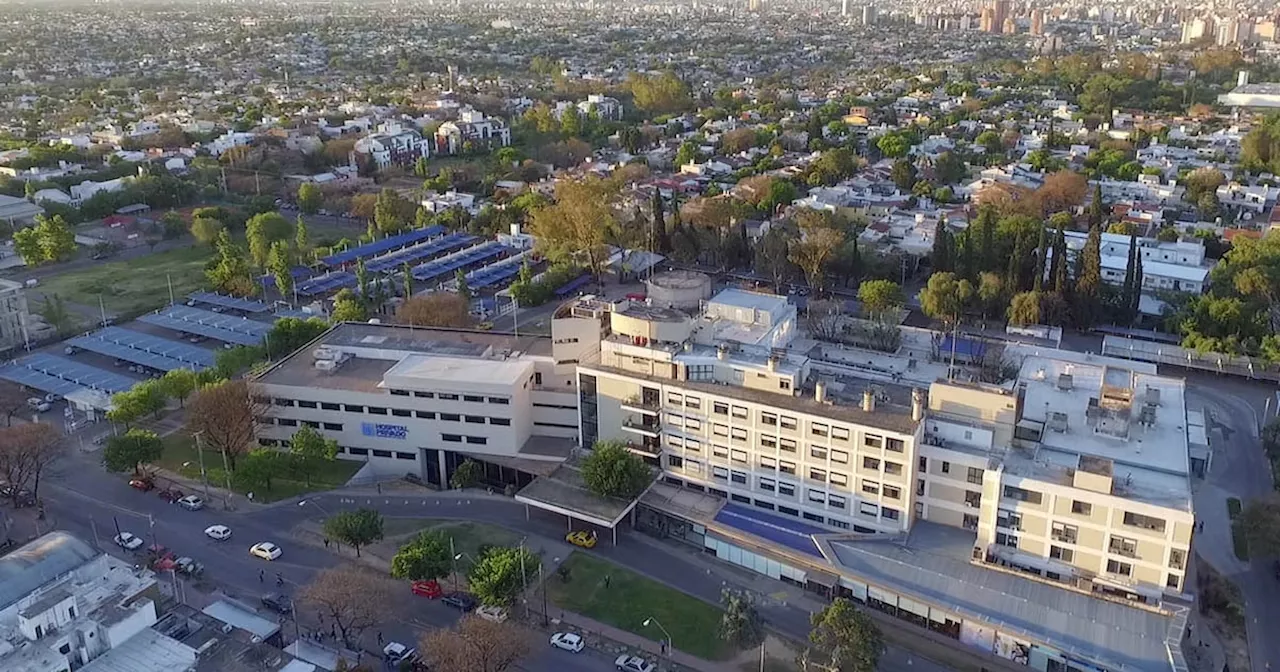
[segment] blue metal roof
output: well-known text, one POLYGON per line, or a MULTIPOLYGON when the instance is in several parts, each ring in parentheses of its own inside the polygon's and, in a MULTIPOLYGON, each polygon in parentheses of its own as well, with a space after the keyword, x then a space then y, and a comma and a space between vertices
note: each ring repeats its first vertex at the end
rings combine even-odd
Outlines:
MULTIPOLYGON (((985 354, 986 348, 986 343, 978 340, 961 337, 962 338, 954 339, 954 351, 957 356, 968 357, 974 359, 979 359, 985 354)), ((953 351, 953 339, 952 335, 947 335, 943 337, 939 350, 940 355, 950 355, 953 351)))
POLYGON ((768 513, 755 509, 729 503, 724 505, 714 518, 716 522, 804 553, 818 557, 823 557, 814 540, 812 535, 826 535, 832 532, 792 518, 768 513))
POLYGON ((187 296, 193 301, 251 313, 259 313, 266 312, 270 309, 267 304, 260 301, 231 296, 227 296, 211 292, 195 292, 187 296))
POLYGON ((352 273, 344 271, 338 271, 312 278, 301 283, 297 286, 296 290, 299 295, 308 296, 323 294, 342 288, 351 288, 357 286, 357 277, 352 273))
POLYGON ((320 261, 325 265, 331 267, 353 262, 359 259, 372 257, 434 237, 444 234, 447 230, 444 226, 433 225, 427 227, 392 236, 325 257, 320 261))
MULTIPOLYGON (((20 374, 8 375, 11 367, 38 373, 73 384, 77 388, 89 388, 111 394, 131 389, 138 381, 128 377, 61 357, 42 353, 37 353, 19 359, 9 366, 0 371, 0 375, 14 382, 27 383, 16 379, 20 374)), ((34 376, 27 376, 31 380, 45 383, 52 386, 57 384, 45 378, 34 376)), ((64 396, 63 392, 48 390, 64 396)), ((34 385, 38 389, 45 388, 34 385)))
POLYGON ((213 365, 215 357, 212 352, 186 343, 116 327, 109 327, 90 334, 68 340, 67 344, 72 346, 163 371, 167 371, 184 368, 198 371, 213 365))
POLYGON ((467 283, 469 288, 476 289, 482 289, 500 285, 504 287, 519 274, 522 266, 520 261, 491 264, 467 274, 467 283))
POLYGON ((455 233, 373 259, 366 263, 366 270, 373 272, 379 272, 389 270, 397 270, 406 263, 413 264, 425 259, 431 259, 455 251, 480 240, 478 237, 463 233, 455 233))
POLYGON ((413 276, 416 280, 429 281, 440 279, 446 279, 457 271, 500 256, 512 249, 498 242, 490 242, 476 246, 444 258, 422 264, 412 269, 413 276))
POLYGON ((184 306, 173 306, 168 309, 139 317, 139 321, 186 333, 191 333, 238 345, 256 345, 260 343, 271 328, 270 324, 256 321, 243 317, 227 315, 184 306))

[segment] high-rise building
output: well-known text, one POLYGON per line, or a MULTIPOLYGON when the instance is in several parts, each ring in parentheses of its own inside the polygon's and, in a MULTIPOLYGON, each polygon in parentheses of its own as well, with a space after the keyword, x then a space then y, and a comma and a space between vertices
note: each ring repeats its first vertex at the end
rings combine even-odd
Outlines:
POLYGON ((1199 40, 1209 35, 1213 35, 1213 26, 1212 21, 1206 21, 1205 19, 1195 18, 1184 22, 1182 26, 1181 43, 1188 44, 1199 40))
POLYGON ((1044 34, 1044 11, 1041 9, 1036 9, 1031 11, 1031 35, 1040 36, 1044 34))
POLYGON ((865 5, 862 10, 862 21, 863 25, 874 25, 876 20, 876 11, 874 6, 870 5, 865 5))

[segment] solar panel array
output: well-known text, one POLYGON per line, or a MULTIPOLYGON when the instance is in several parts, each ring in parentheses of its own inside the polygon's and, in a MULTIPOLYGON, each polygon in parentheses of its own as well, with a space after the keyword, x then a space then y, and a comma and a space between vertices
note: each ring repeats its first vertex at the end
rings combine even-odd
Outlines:
POLYGON ((332 267, 355 261, 359 259, 372 257, 444 234, 448 229, 439 225, 434 225, 396 235, 322 258, 321 262, 327 266, 332 267))
POLYGON ((128 377, 57 356, 39 353, 16 360, 11 364, 0 369, 0 377, 25 385, 64 396, 81 388, 88 388, 109 394, 113 394, 131 389, 138 382, 128 377))
POLYGON ((304 319, 302 320, 309 319, 314 317, 323 319, 323 316, 318 315, 300 310, 288 309, 279 309, 274 314, 277 319, 289 318, 304 319))
POLYGON ((518 275, 522 266, 521 262, 507 262, 509 263, 493 264, 479 269, 467 275, 467 283, 469 288, 478 289, 488 288, 493 286, 502 285, 518 275))
POLYGON ((118 327, 109 327, 90 334, 68 340, 66 344, 85 350, 112 357, 162 371, 169 371, 183 368, 198 371, 214 365, 214 354, 207 350, 179 341, 163 338, 118 327))
POLYGON ((462 233, 454 233, 425 243, 373 259, 366 263, 366 270, 373 272, 380 272, 390 270, 396 270, 404 264, 408 263, 412 264, 424 259, 430 259, 462 248, 477 241, 478 237, 462 233))
POLYGON ((272 325, 237 316, 232 316, 184 306, 174 306, 159 312, 141 316, 138 321, 186 333, 196 334, 221 341, 241 345, 256 345, 262 342, 272 325))
POLYGON ((260 301, 230 296, 209 292, 194 292, 187 297, 192 300, 198 302, 250 313, 259 313, 266 312, 271 308, 265 303, 260 301))
POLYGON ((450 276, 460 269, 501 256, 511 249, 499 242, 488 242, 468 249, 445 258, 425 263, 412 269, 412 275, 416 280, 427 281, 442 279, 450 276))
POLYGON ((296 290, 299 295, 308 296, 322 294, 346 287, 356 287, 357 279, 354 274, 344 271, 338 271, 313 278, 298 284, 296 290))

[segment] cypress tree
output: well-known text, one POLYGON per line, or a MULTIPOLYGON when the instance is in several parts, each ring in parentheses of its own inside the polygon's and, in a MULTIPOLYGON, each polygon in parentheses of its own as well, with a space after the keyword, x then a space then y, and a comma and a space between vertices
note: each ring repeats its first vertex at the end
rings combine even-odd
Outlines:
POLYGON ((1131 322, 1137 320, 1140 314, 1140 301, 1142 293, 1143 273, 1142 259, 1140 253, 1135 253, 1135 270, 1133 288, 1132 303, 1130 307, 1130 316, 1131 322))
POLYGON ((1136 272, 1137 245, 1136 234, 1131 232, 1129 240, 1129 246, 1125 277, 1122 287, 1121 299, 1122 313, 1132 319, 1131 311, 1135 303, 1135 288, 1134 283, 1136 272))
POLYGON ((992 271, 998 268, 997 261, 994 257, 994 235, 996 227, 996 209, 990 205, 980 208, 977 224, 979 228, 979 241, 978 258, 979 272, 986 271, 992 271))
POLYGON ((1092 225, 1078 261, 1078 271, 1075 282, 1076 296, 1076 318, 1078 327, 1087 328, 1093 326, 1097 313, 1097 306, 1101 284, 1101 228, 1097 225, 1092 225))
POLYGON ((1064 231, 1061 224, 1056 233, 1053 250, 1051 275, 1053 279, 1053 292, 1064 293, 1068 291, 1068 270, 1067 249, 1064 231))
POLYGON ((1039 237, 1037 249, 1037 257, 1035 265, 1035 274, 1033 280, 1033 291, 1040 292, 1042 288, 1045 269, 1046 256, 1048 248, 1047 230, 1043 223, 1040 226, 1039 237))
POLYGON ((1097 226, 1101 226, 1104 220, 1103 202, 1100 184, 1095 184, 1093 196, 1089 209, 1089 225, 1092 227, 1097 226))
POLYGON ((940 217, 936 227, 931 256, 932 272, 945 272, 953 270, 953 253, 951 237, 947 227, 945 217, 940 217))

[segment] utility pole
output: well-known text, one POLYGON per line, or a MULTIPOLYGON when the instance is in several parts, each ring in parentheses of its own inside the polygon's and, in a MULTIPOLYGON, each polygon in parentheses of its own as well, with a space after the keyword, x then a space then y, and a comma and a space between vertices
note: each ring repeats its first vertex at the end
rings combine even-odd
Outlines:
POLYGON ((196 445, 199 459, 199 465, 205 492, 206 499, 210 499, 210 488, 203 456, 203 446, 202 441, 203 431, 199 431, 194 433, 193 437, 196 445))
POLYGON ((220 183, 221 189, 224 195, 226 194, 228 190, 226 176, 226 171, 225 167, 220 167, 220 183))
POLYGON ((171 273, 166 273, 167 282, 170 301, 171 306, 175 304, 175 301, 171 276, 171 273))
POLYGON ((225 486, 227 491, 223 501, 224 505, 224 510, 230 510, 229 504, 232 491, 231 489, 230 472, 226 450, 225 447, 222 451, 222 457, 224 465, 225 486))
POLYGON ((255 191, 256 195, 261 195, 260 177, 259 172, 260 171, 254 170, 255 184, 255 191))

